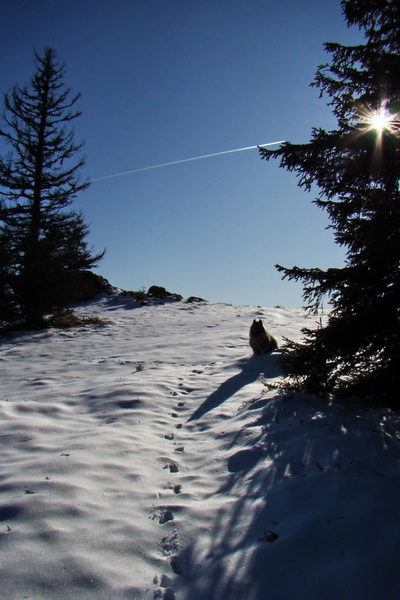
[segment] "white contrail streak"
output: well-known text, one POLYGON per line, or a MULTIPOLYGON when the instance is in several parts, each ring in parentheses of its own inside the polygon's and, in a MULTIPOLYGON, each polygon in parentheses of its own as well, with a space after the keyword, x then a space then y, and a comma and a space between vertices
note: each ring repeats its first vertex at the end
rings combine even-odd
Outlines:
POLYGON ((247 147, 230 150, 208 154, 164 163, 145 167, 127 171, 115 174, 105 176, 92 179, 91 182, 94 182, 140 172, 144 171, 188 162, 207 158, 221 155, 255 149, 259 147, 264 147, 271 146, 279 144, 284 143, 284 140, 279 141, 247 147))

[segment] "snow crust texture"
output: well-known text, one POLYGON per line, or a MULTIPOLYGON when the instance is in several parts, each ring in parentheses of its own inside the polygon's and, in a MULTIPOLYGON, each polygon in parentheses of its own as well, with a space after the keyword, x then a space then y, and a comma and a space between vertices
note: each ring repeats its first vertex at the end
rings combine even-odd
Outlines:
POLYGON ((263 385, 279 380, 278 351, 270 355, 252 357, 247 335, 253 318, 260 319, 280 343, 283 336, 300 340, 302 326, 314 326, 316 319, 301 310, 184 303, 140 307, 127 299, 106 296, 76 309, 81 315, 97 315, 113 323, 76 329, 14 334, 0 342, 0 597, 5 600, 299 600, 348 600, 397 599, 399 595, 397 578, 400 549, 398 526, 400 519, 400 464, 399 417, 391 412, 334 405, 299 394, 286 396, 263 385))

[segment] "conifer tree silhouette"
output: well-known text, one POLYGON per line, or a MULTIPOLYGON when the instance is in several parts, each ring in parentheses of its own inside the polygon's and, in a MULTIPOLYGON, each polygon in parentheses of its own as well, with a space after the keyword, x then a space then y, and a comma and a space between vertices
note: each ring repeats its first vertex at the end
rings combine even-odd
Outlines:
POLYGON ((346 249, 346 260, 343 267, 326 269, 276 266, 284 277, 303 282, 303 297, 308 308, 317 310, 326 294, 330 299, 332 310, 326 325, 311 329, 305 329, 303 343, 287 342, 282 359, 283 370, 293 385, 317 394, 372 396, 388 405, 400 407, 400 398, 396 392, 400 359, 400 191, 400 3, 396 0, 342 0, 341 5, 348 25, 356 25, 363 31, 365 44, 347 47, 337 43, 326 43, 325 48, 332 55, 331 62, 318 68, 313 85, 319 87, 321 96, 327 95, 337 122, 337 129, 330 131, 314 127, 310 143, 299 145, 285 143, 276 152, 260 148, 261 157, 265 159, 278 158, 282 167, 297 173, 300 186, 309 192, 315 184, 320 191, 315 203, 328 213, 336 242, 346 249))
POLYGON ((76 158, 82 147, 82 143, 75 143, 74 136, 70 123, 82 113, 74 108, 80 95, 73 95, 63 82, 66 67, 58 60, 54 49, 46 48, 41 56, 35 51, 36 72, 29 85, 15 86, 5 96, 5 109, 0 130, 0 135, 11 147, 11 152, 0 160, 0 239, 2 250, 0 264, 0 292, 4 301, 18 307, 28 326, 33 328, 42 327, 44 314, 62 305, 62 298, 71 274, 79 270, 91 268, 99 261, 103 254, 93 255, 85 239, 88 232, 82 213, 68 209, 78 193, 86 189, 90 183, 80 180, 80 171, 85 163, 84 157, 76 158))

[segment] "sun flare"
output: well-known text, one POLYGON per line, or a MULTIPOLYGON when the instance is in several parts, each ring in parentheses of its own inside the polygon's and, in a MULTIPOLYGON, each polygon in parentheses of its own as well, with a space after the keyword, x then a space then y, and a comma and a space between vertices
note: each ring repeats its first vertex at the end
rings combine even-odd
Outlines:
POLYGON ((376 109, 369 108, 362 112, 361 122, 365 125, 368 130, 375 130, 380 136, 385 130, 393 133, 399 130, 399 115, 391 113, 385 105, 382 105, 376 109))
POLYGON ((377 110, 372 112, 369 119, 371 128, 376 129, 379 133, 386 129, 390 129, 393 123, 393 116, 386 108, 382 107, 377 110))

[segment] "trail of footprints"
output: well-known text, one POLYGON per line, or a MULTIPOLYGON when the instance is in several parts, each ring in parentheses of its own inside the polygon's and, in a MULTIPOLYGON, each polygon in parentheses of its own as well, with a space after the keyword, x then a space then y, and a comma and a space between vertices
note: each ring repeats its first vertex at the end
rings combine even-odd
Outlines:
MULTIPOLYGON (((159 525, 165 529, 165 534, 161 540, 162 556, 168 558, 171 569, 171 575, 162 574, 160 577, 156 575, 153 580, 153 584, 157 586, 154 592, 153 600, 177 600, 173 585, 173 575, 183 575, 184 570, 183 559, 180 555, 180 544, 178 531, 174 524, 175 517, 174 512, 179 508, 173 505, 156 507, 152 513, 151 518, 158 521, 159 525)), ((171 419, 171 430, 163 436, 165 440, 171 442, 176 459, 162 457, 160 462, 164 463, 163 470, 168 470, 173 477, 163 489, 171 490, 171 498, 180 494, 183 490, 182 484, 177 481, 180 472, 179 463, 179 458, 186 450, 179 440, 179 431, 183 426, 179 419, 186 404, 182 397, 194 390, 188 386, 184 387, 182 376, 178 385, 179 391, 171 391, 170 395, 176 399, 176 403, 170 415, 171 419)), ((203 372, 199 370, 192 370, 192 377, 203 372)))

